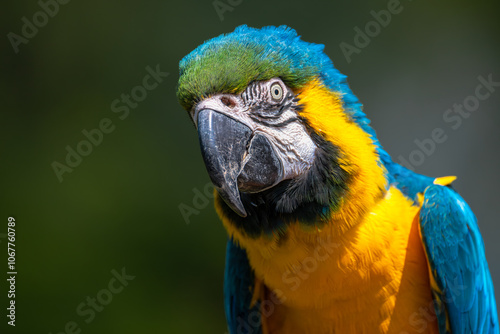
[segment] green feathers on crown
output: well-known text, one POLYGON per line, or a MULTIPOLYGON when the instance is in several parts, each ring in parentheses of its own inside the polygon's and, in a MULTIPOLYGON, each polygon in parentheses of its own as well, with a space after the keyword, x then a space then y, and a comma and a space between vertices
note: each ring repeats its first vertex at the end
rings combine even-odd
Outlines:
POLYGON ((183 107, 189 111, 195 103, 213 94, 220 93, 240 93, 253 81, 268 80, 274 77, 280 77, 290 88, 299 88, 319 73, 317 67, 307 65, 307 58, 302 53, 300 62, 296 61, 298 54, 291 52, 291 46, 295 39, 300 40, 293 29, 285 29, 277 30, 274 35, 268 32, 243 26, 238 28, 232 33, 214 38, 204 43, 180 61, 180 76, 177 93, 178 100, 183 107))

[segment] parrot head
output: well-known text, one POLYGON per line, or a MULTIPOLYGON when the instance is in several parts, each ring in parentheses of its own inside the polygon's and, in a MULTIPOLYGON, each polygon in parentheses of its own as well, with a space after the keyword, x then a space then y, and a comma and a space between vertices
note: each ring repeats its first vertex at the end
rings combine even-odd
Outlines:
POLYGON ((380 198, 386 187, 385 171, 380 157, 386 155, 379 145, 359 102, 348 86, 345 76, 335 69, 331 61, 323 52, 323 46, 302 41, 295 31, 285 26, 257 29, 241 25, 233 32, 207 41, 181 60, 177 97, 197 128, 202 156, 211 180, 216 189, 216 205, 219 215, 238 230, 248 235, 285 231, 288 224, 295 223, 318 225, 334 217, 348 219, 362 213, 374 198, 380 198))

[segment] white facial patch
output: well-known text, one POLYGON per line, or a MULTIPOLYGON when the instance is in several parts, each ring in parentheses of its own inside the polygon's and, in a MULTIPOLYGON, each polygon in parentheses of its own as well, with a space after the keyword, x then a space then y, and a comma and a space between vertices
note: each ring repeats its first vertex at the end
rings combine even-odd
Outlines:
POLYGON ((214 95, 199 102, 193 109, 191 115, 196 126, 198 111, 205 109, 209 109, 219 112, 244 124, 252 130, 254 135, 260 133, 264 135, 272 145, 283 167, 283 174, 280 180, 291 179, 305 173, 313 164, 317 147, 311 138, 305 126, 300 119, 296 110, 297 106, 294 93, 277 77, 264 82, 253 83, 242 93, 237 95, 231 94, 220 94, 214 95), (276 89, 277 83, 282 88, 282 92, 276 89))

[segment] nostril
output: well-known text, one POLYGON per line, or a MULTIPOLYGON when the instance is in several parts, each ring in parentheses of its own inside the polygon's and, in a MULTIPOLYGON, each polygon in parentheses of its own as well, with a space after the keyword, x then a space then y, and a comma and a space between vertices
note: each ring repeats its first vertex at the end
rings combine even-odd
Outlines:
POLYGON ((226 106, 232 108, 236 106, 236 102, 231 98, 227 96, 223 96, 222 98, 221 96, 221 102, 226 106))

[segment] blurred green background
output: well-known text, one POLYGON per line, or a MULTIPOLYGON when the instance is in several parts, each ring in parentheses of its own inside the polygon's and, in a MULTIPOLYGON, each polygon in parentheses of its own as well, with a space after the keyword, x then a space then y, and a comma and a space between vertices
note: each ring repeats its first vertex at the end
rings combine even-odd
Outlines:
MULTIPOLYGON (((209 180, 199 153, 196 132, 175 97, 179 60, 202 42, 243 24, 257 27, 286 24, 296 29, 304 40, 323 44, 337 68, 349 76, 351 87, 363 103, 384 147, 397 160, 400 155, 407 158, 417 147, 413 140, 429 138, 433 128, 443 128, 448 138, 415 170, 431 176, 458 175, 455 185, 477 215, 486 246, 488 260, 500 301, 500 255, 498 214, 500 157, 500 88, 454 131, 442 118, 445 111, 474 93, 480 75, 500 81, 499 4, 493 1, 401 1, 402 11, 348 63, 339 46, 342 41, 353 45, 354 28, 374 20, 369 11, 387 9, 387 1, 290 1, 232 0, 229 10, 219 16, 212 1, 69 1, 15 53, 7 35, 11 32, 21 36, 24 16, 33 23, 33 15, 41 10, 39 2, 22 0, 3 3, 1 25, 4 37, 2 47, 0 169, 0 233, 5 233, 9 215, 17 220, 17 327, 7 327, 4 314, 7 304, 5 279, 0 280, 1 333, 63 333, 68 322, 75 321, 84 333, 225 333, 222 291, 226 235, 210 203, 193 203, 196 189, 202 191, 209 180), (109 118, 115 127, 72 172, 63 174, 63 183, 58 180, 51 163, 65 163, 67 144, 74 149, 85 138, 81 131, 96 129, 103 118, 109 118), (111 103, 141 84, 148 66, 157 67, 170 74, 123 120, 111 108, 111 103), (89 324, 77 312, 77 306, 89 297, 104 296, 114 270, 119 271, 135 276, 89 324), (182 204, 200 209, 186 221, 178 208, 182 204)), ((6 242, 0 237, 1 261, 6 262, 6 242)))

